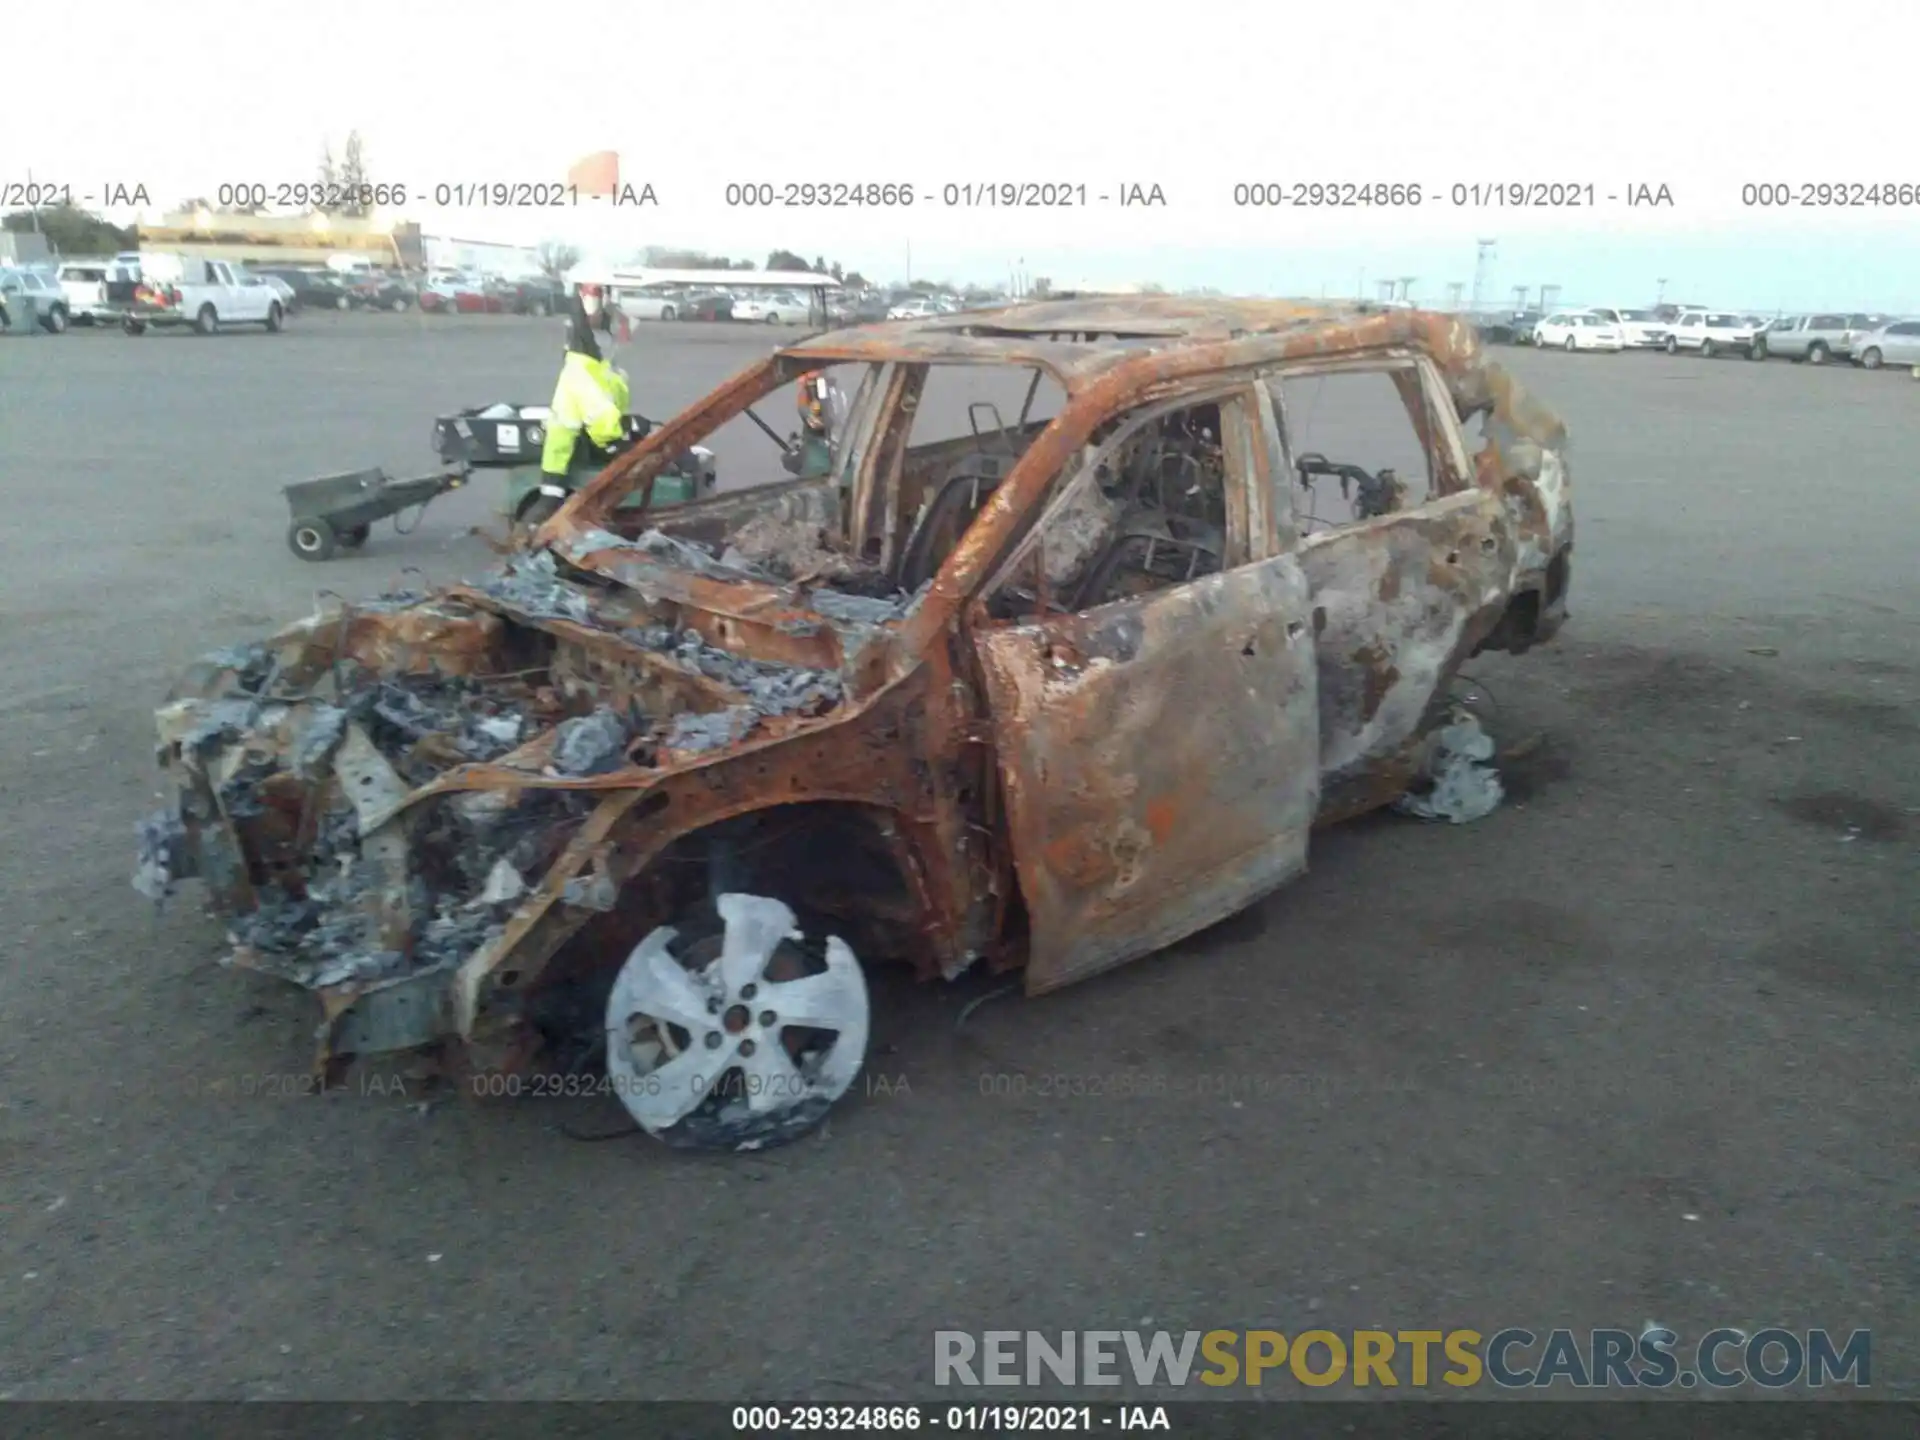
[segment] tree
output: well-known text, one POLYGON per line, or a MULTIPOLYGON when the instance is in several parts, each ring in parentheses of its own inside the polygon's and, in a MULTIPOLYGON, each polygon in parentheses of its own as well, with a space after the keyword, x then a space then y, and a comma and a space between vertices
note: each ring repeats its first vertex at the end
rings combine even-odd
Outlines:
POLYGON ((841 266, 839 262, 835 262, 828 268, 828 272, 833 278, 844 282, 844 278, 841 266))
POLYGON ((358 192, 369 183, 360 136, 356 130, 351 130, 346 140, 344 153, 339 169, 339 184, 349 195, 348 201, 340 207, 339 213, 349 217, 364 217, 370 207, 359 201, 358 192))
POLYGON ((323 190, 337 187, 340 182, 339 170, 335 163, 330 143, 323 144, 323 152, 316 180, 323 190))
POLYGON ((815 273, 831 273, 830 269, 823 256, 816 255, 812 268, 815 273))
POLYGON ((107 254, 134 248, 138 242, 136 227, 116 227, 90 211, 68 204, 42 207, 37 213, 31 210, 13 211, 0 220, 0 227, 12 233, 33 233, 36 229, 44 236, 50 249, 61 255, 107 254))
POLYGON ((847 288, 852 289, 865 289, 870 284, 860 272, 850 271, 840 277, 847 288))
POLYGON ((767 258, 765 269, 771 271, 803 271, 809 268, 807 261, 801 256, 785 249, 775 249, 767 258))
POLYGON ((537 263, 542 274, 557 282, 580 261, 581 253, 577 247, 556 241, 541 242, 536 252, 537 263))
POLYGON ((1036 298, 1044 297, 1051 293, 1052 285, 1050 278, 1042 276, 1034 278, 1029 288, 1029 294, 1036 298))

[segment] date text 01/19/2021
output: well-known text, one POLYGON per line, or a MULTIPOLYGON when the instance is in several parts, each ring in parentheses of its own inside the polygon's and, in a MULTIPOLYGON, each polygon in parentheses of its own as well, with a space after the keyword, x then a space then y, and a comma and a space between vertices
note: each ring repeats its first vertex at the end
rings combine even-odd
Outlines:
MULTIPOLYGON (((657 1073, 618 1075, 602 1072, 554 1073, 533 1072, 523 1074, 492 1071, 470 1077, 471 1093, 486 1098, 543 1099, 574 1099, 595 1096, 656 1096, 665 1093, 665 1085, 657 1073)), ((694 1073, 687 1081, 694 1096, 736 1088, 742 1093, 786 1099, 804 1098, 809 1093, 808 1082, 797 1073, 790 1076, 739 1074, 724 1068, 711 1075, 694 1073)))
POLYGON ((1088 1405, 959 1405, 955 1406, 880 1405, 746 1405, 732 1407, 732 1428, 739 1433, 783 1434, 845 1432, 890 1433, 938 1432, 1000 1434, 1008 1431, 1029 1432, 1090 1433, 1098 1431, 1172 1431, 1165 1406, 1118 1404, 1088 1405))
POLYGON ((605 195, 583 195, 577 185, 558 182, 471 180, 420 186, 403 183, 263 182, 234 182, 218 185, 214 202, 225 210, 256 211, 292 209, 355 215, 414 203, 461 209, 573 208, 592 201, 615 207, 658 206, 658 198, 650 182, 625 182, 605 195))
POLYGON ((1122 181, 1094 184, 1072 180, 1040 181, 982 180, 925 185, 901 182, 737 181, 726 184, 721 199, 728 208, 858 208, 903 209, 912 207, 1042 209, 1113 207, 1168 207, 1166 190, 1158 182, 1122 181))
POLYGON ((1589 181, 1478 181, 1435 186, 1403 181, 1306 181, 1260 180, 1235 183, 1230 198, 1235 208, 1392 209, 1431 206, 1459 209, 1588 209, 1608 205, 1669 208, 1675 203, 1671 187, 1663 182, 1630 182, 1603 187, 1589 181))

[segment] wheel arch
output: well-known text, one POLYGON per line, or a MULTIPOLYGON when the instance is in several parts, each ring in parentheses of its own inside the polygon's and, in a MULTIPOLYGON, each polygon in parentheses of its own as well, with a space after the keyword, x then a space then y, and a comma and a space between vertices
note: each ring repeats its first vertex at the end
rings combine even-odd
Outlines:
POLYGON ((697 770, 675 779, 694 781, 610 797, 626 807, 612 825, 583 824, 566 858, 555 864, 524 923, 510 924, 502 942, 470 958, 455 983, 457 1027, 468 1039, 493 1028, 488 1017, 521 1013, 542 993, 608 984, 632 949, 651 931, 726 889, 770 896, 840 934, 864 963, 909 959, 922 969, 919 943, 934 909, 928 887, 930 830, 871 796, 821 788, 771 800, 763 794, 728 802, 699 781, 697 770), (565 902, 573 882, 591 889, 598 873, 610 882, 597 910, 565 902))

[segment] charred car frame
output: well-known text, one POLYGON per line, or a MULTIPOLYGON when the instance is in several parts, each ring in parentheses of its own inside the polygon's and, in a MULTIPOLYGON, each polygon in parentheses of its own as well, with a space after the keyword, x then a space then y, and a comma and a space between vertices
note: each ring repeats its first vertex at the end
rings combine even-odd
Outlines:
POLYGON ((258 644, 214 656, 159 714, 162 762, 179 774, 179 804, 143 822, 138 886, 156 899, 195 875, 230 919, 234 961, 306 985, 323 1005, 318 1064, 331 1075, 357 1056, 437 1045, 465 1067, 594 1067, 646 1130, 676 1145, 748 1149, 803 1133, 854 1080, 868 1039, 864 965, 899 959, 930 979, 981 965, 1022 970, 1028 993, 1048 992, 1179 941, 1302 873, 1313 829, 1394 801, 1419 771, 1456 669, 1481 649, 1520 650, 1554 635, 1565 614, 1573 529, 1560 422, 1483 357, 1471 326, 1423 311, 1158 298, 1058 301, 837 331, 773 352, 620 457, 482 582, 328 608, 258 644), (826 367, 859 377, 827 472, 654 511, 630 503, 679 455, 763 399, 826 367), (1429 462, 1429 493, 1415 501, 1397 477, 1295 450, 1281 380, 1355 372, 1387 377, 1429 462), (1063 403, 941 443, 913 444, 913 419, 932 371, 1012 366, 1058 383, 1063 403), (1315 531, 1302 523, 1300 496, 1334 480, 1359 483, 1352 519, 1315 531))

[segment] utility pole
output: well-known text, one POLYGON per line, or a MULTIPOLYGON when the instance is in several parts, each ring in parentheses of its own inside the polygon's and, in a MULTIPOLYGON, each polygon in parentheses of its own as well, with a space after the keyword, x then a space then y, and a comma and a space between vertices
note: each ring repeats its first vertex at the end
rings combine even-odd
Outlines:
POLYGON ((1377 296, 1382 301, 1389 301, 1393 299, 1397 283, 1392 279, 1383 279, 1377 282, 1377 296))
POLYGON ((1405 276, 1399 278, 1399 298, 1404 301, 1410 300, 1411 286, 1418 277, 1414 276, 1405 276))
POLYGON ((1520 285, 1512 288, 1512 296, 1516 313, 1524 311, 1528 308, 1527 304, 1528 286, 1520 285))
POLYGON ((1668 281, 1667 277, 1658 277, 1657 282, 1656 307, 1664 302, 1664 294, 1668 281))
POLYGON ((1464 282, 1448 282, 1448 304, 1450 312, 1459 313, 1461 306, 1461 302, 1465 287, 1464 282))
POLYGON ((1481 238, 1476 241, 1476 260, 1472 287, 1471 310, 1477 313, 1480 307, 1484 280, 1489 263, 1494 254, 1496 243, 1495 238, 1481 238))

